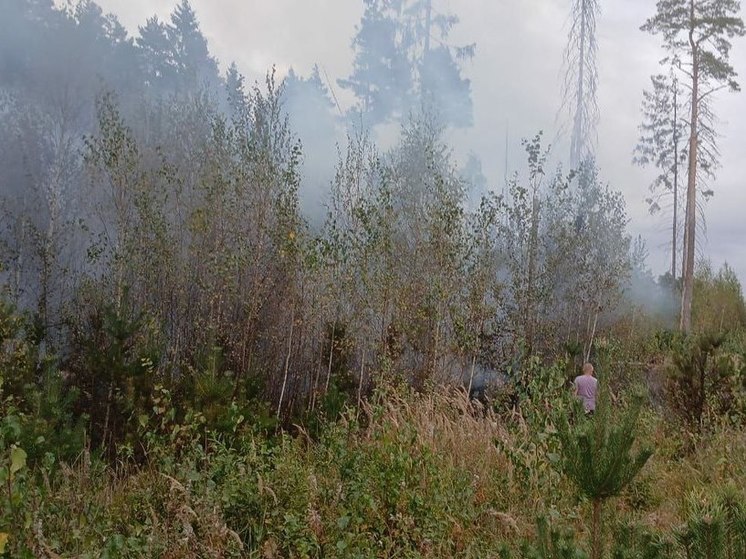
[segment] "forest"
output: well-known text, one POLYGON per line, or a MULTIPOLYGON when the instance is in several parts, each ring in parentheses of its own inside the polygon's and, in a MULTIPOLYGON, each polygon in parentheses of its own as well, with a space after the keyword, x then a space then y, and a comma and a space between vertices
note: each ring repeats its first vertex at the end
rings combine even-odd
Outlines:
POLYGON ((523 164, 500 185, 489 185, 476 157, 461 162, 448 141, 450 129, 470 127, 475 117, 465 65, 480 46, 455 44, 450 36, 460 19, 437 0, 363 0, 363 19, 350 33, 354 72, 333 82, 319 65, 308 75, 268 68, 264 81, 249 84, 234 62, 222 72, 188 0, 177 2, 168 20, 149 17, 132 33, 93 1, 1 0, 0 5, 0 557, 326 558, 347 557, 587 559, 746 558, 746 310, 738 274, 726 264, 716 270, 700 248, 706 204, 721 165, 715 93, 740 90, 730 58, 731 41, 745 35, 738 0, 658 0, 639 31, 661 39, 661 72, 641 96, 640 144, 629 147, 630 162, 655 170, 655 181, 639 190, 670 232, 670 265, 660 278, 651 271, 645 240, 630 233, 627 203, 595 163, 599 112, 596 26, 602 24, 602 0, 569 0, 565 67, 558 95, 569 152, 558 165, 548 135, 538 131, 520 142, 523 164), (573 380, 587 361, 593 363, 600 388, 597 413, 587 418, 573 393, 573 380), (343 110, 334 91, 346 91, 356 102, 343 110), (397 130, 391 143, 380 141, 380 127, 397 130))

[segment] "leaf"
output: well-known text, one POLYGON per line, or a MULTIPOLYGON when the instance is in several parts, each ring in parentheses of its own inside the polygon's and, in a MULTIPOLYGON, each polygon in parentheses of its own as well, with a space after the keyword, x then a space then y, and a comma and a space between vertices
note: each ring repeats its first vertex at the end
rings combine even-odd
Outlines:
POLYGON ((5 553, 5 549, 9 538, 9 534, 8 533, 0 532, 0 554, 1 554, 5 553))
POLYGON ((11 476, 26 466, 27 453, 23 449, 19 447, 13 447, 11 450, 11 459, 10 474, 11 476))

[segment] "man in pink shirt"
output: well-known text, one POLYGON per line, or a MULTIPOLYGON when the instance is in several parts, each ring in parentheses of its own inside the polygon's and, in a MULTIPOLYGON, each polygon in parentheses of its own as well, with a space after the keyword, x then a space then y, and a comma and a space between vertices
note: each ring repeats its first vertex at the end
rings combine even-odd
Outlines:
POLYGON ((587 362, 583 366, 583 374, 576 377, 574 381, 575 391, 575 395, 581 399, 586 414, 593 414, 596 406, 597 379, 593 376, 594 368, 592 364, 587 362))

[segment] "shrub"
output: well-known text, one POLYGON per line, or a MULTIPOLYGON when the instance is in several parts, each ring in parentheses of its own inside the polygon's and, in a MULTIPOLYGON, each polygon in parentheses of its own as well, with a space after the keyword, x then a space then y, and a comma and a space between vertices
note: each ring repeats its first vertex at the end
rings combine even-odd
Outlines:
POLYGON ((604 389, 595 415, 588 418, 580 418, 572 426, 565 414, 559 422, 559 436, 562 444, 561 469, 576 487, 579 493, 592 501, 591 537, 591 559, 601 558, 602 507, 605 501, 616 495, 634 479, 652 454, 652 450, 644 449, 633 452, 638 432, 638 419, 642 404, 639 398, 623 413, 617 413, 612 406, 604 389))

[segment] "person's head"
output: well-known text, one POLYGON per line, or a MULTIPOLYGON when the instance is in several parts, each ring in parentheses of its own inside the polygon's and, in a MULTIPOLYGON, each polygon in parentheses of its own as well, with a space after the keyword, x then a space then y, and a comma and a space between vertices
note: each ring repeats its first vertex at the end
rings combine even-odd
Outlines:
POLYGON ((583 366, 582 368, 583 374, 589 376, 593 375, 594 371, 594 367, 593 366, 590 362, 586 362, 583 366))

